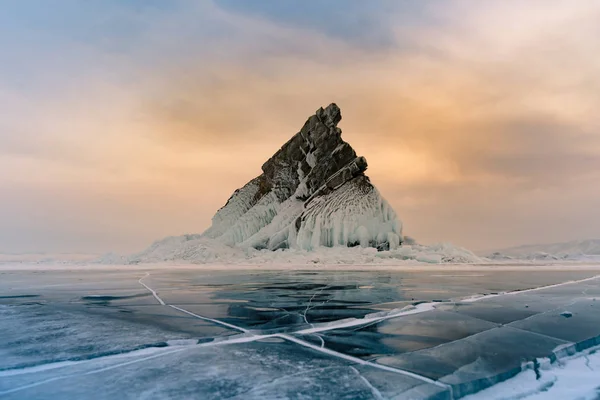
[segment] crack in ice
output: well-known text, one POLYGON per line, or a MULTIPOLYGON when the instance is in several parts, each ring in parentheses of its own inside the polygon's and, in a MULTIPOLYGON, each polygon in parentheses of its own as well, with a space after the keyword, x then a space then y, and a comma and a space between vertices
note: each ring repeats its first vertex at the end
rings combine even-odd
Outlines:
POLYGON ((317 334, 313 334, 310 336, 315 336, 320 339, 321 345, 320 347, 323 348, 325 347, 325 342, 321 335, 317 334))
MULTIPOLYGON (((555 312, 559 310, 563 310, 569 307, 570 307, 580 301, 584 300, 584 298, 578 297, 566 304, 558 306, 549 310, 534 314, 527 317, 510 323, 505 325, 505 326, 514 327, 509 324, 526 321, 528 321, 528 320, 538 316, 547 314, 555 312)), ((516 328, 514 329, 518 329, 520 328, 516 328)))
MULTIPOLYGON (((310 310, 313 299, 320 293, 331 285, 327 285, 322 288, 313 294, 303 314, 304 321, 311 326, 311 328, 301 329, 291 333, 300 334, 311 334, 328 331, 336 329, 369 325, 385 320, 428 311, 435 309, 437 304, 432 302, 418 304, 409 309, 404 309, 390 312, 390 314, 371 318, 367 317, 359 319, 341 320, 337 324, 336 321, 318 326, 308 323, 306 314, 310 310)), ((475 302, 491 298, 508 295, 515 295, 545 289, 584 282, 600 278, 600 274, 592 277, 579 280, 570 281, 523 290, 519 290, 491 295, 486 295, 475 297, 471 297, 459 301, 463 302, 475 302)), ((167 304, 157 295, 155 291, 141 281, 150 275, 147 271, 146 275, 138 281, 151 292, 161 305, 165 305, 195 317, 253 335, 250 331, 244 328, 215 319, 201 316, 179 307, 167 304)), ((532 317, 524 318, 525 320, 532 317)), ((578 298, 573 304, 579 300, 578 298)))
POLYGON ((319 326, 314 326, 294 332, 298 334, 310 334, 343 328, 360 326, 398 317, 429 311, 434 309, 436 303, 422 303, 414 307, 403 311, 393 312, 387 315, 376 317, 367 317, 359 319, 342 320, 336 323, 336 321, 319 326))
POLYGON ((196 318, 208 321, 237 330, 241 331, 245 333, 248 333, 254 336, 256 336, 248 330, 244 328, 231 324, 215 319, 202 316, 189 311, 174 305, 166 305, 172 308, 187 314, 196 318))
POLYGON ((286 334, 275 334, 274 336, 296 343, 300 345, 326 354, 335 357, 347 360, 357 364, 364 365, 391 372, 411 377, 443 388, 451 391, 451 387, 448 385, 421 375, 400 369, 374 363, 326 348, 322 348, 305 341, 286 334))
POLYGON ((333 366, 329 367, 326 367, 306 370, 291 374, 280 377, 253 387, 245 392, 237 394, 232 397, 226 397, 232 399, 240 398, 241 395, 244 400, 246 395, 250 393, 254 392, 260 389, 271 386, 281 381, 284 381, 290 378, 308 374, 327 370, 336 369, 344 369, 344 366, 333 366))
POLYGON ((319 294, 323 292, 323 290, 331 286, 332 285, 327 285, 323 287, 320 290, 315 292, 309 300, 309 301, 305 310, 303 314, 303 317, 306 324, 310 324, 309 323, 307 319, 307 312, 312 308, 310 307, 313 299, 319 294))
POLYGON ((150 272, 146 272, 146 275, 138 280, 139 283, 152 293, 152 294, 159 303, 164 306, 166 304, 158 295, 155 291, 144 283, 143 284, 142 280, 150 276, 150 272))
POLYGON ((595 370, 591 367, 590 363, 590 360, 587 354, 584 354, 585 363, 586 367, 592 371, 594 371, 595 370))
POLYGON ((595 276, 579 280, 575 280, 567 281, 556 284, 547 285, 523 290, 517 290, 505 292, 494 294, 474 296, 460 300, 464 303, 472 302, 476 302, 484 299, 488 299, 502 296, 511 295, 516 295, 529 292, 547 289, 559 287, 567 285, 585 282, 598 279, 600 275, 595 275, 595 276))
MULTIPOLYGON (((158 295, 151 287, 150 287, 141 281, 151 275, 146 271, 146 275, 138 280, 139 283, 152 293, 152 294, 161 305, 170 307, 174 309, 187 314, 196 318, 204 320, 230 328, 246 333, 250 333, 247 329, 215 319, 207 317, 204 317, 174 305, 168 304, 161 298, 158 295)), ((253 335, 252 333, 249 334, 253 335)))
POLYGON ((368 386, 372 393, 374 397, 378 400, 384 400, 384 398, 379 390, 371 384, 371 382, 365 377, 355 368, 351 366, 349 368, 354 371, 363 382, 368 386))
POLYGON ((133 364, 149 360, 166 355, 176 353, 185 350, 184 348, 180 348, 174 350, 163 352, 145 357, 113 365, 82 373, 78 373, 63 375, 36 382, 30 384, 7 390, 0 392, 0 395, 4 395, 39 386, 44 384, 74 377, 90 375, 110 370, 116 368, 133 364))

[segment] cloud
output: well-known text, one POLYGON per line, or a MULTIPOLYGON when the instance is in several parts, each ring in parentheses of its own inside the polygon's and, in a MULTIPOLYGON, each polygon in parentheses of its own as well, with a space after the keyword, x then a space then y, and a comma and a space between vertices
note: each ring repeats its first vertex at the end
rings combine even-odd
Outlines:
MULTIPOLYGON (((570 239, 594 233, 579 226, 583 214, 596 212, 576 206, 600 201, 600 193, 586 185, 598 178, 600 155, 599 123, 595 114, 600 102, 600 55, 597 51, 600 10, 597 2, 425 2, 408 10, 394 1, 369 6, 365 24, 353 28, 365 3, 350 5, 345 17, 328 25, 326 16, 337 10, 334 5, 323 11, 323 18, 312 18, 310 3, 299 16, 284 9, 248 10, 245 4, 181 1, 166 10, 125 8, 111 2, 110 12, 90 30, 80 26, 62 32, 47 51, 59 54, 67 61, 28 66, 50 83, 21 88, 0 80, 0 103, 5 111, 0 134, 0 188, 13 188, 15 194, 0 201, 5 208, 13 207, 23 197, 43 193, 48 200, 42 206, 58 215, 74 214, 60 229, 66 241, 85 225, 98 228, 98 242, 109 243, 111 231, 127 232, 129 246, 141 246, 147 238, 203 230, 212 215, 233 190, 260 173, 260 165, 288 139, 318 107, 334 101, 342 107, 344 138, 369 160, 369 176, 404 217, 409 233, 425 241, 446 239, 477 248, 511 245, 519 242, 570 239), (125 26, 132 20, 134 29, 102 35, 113 26, 125 26), (194 209, 194 217, 182 222, 180 208, 194 209), (85 217, 101 210, 103 224, 85 217), (134 239, 136 229, 122 228, 124 221, 144 232, 134 239), (559 208, 568 221, 553 218, 559 208), (96 195, 76 195, 78 188, 96 195), (520 234, 512 229, 527 224, 520 234), (135 208, 148 214, 125 212, 135 208), (73 194, 66 198, 56 192, 73 194)), ((37 58, 30 52, 18 61, 37 58)))
MULTIPOLYGON (((252 142, 278 143, 297 130, 304 118, 317 106, 334 100, 342 106, 348 138, 359 147, 372 147, 371 140, 385 141, 397 148, 398 152, 414 159, 414 154, 420 154, 430 162, 445 162, 465 179, 478 175, 486 179, 493 175, 542 177, 544 157, 588 160, 571 163, 565 174, 583 172, 593 165, 596 155, 589 149, 598 148, 598 138, 593 132, 598 126, 593 115, 594 105, 599 103, 595 70, 588 65, 598 62, 592 37, 587 39, 587 54, 582 54, 579 35, 569 33, 582 27, 593 25, 595 20, 586 7, 575 7, 561 20, 555 11, 545 13, 541 3, 536 7, 520 8, 522 21, 536 20, 530 30, 520 23, 519 36, 494 34, 486 21, 493 27, 500 24, 497 13, 504 14, 503 22, 514 15, 511 8, 497 7, 493 10, 470 10, 466 24, 454 21, 440 32, 422 26, 412 39, 424 48, 436 48, 436 52, 384 51, 376 55, 333 37, 286 28, 279 34, 279 26, 262 27, 257 34, 253 25, 239 24, 237 30, 261 43, 256 51, 265 57, 241 58, 237 63, 207 64, 204 59, 186 59, 182 67, 177 61, 165 71, 157 71, 151 83, 156 86, 145 101, 146 113, 172 141, 196 141, 208 146, 216 146, 226 137, 240 144, 252 142), (319 43, 313 51, 304 49, 301 57, 288 54, 285 48, 271 56, 282 35, 294 42, 319 43), (577 60, 578 68, 556 68, 562 59, 577 60), (566 34, 566 38, 548 43, 549 32, 566 34), (184 68, 185 74, 173 73, 184 68)), ((551 164, 546 170, 548 174, 556 174, 551 164)))

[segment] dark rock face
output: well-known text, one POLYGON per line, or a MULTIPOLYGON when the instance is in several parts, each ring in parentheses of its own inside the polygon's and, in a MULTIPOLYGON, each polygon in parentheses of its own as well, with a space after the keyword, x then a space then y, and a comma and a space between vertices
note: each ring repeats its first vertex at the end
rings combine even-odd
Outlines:
MULTIPOLYGON (((262 166, 265 189, 272 190, 274 187, 282 201, 295 193, 303 176, 307 178, 306 184, 307 191, 297 195, 307 198, 322 186, 334 174, 356 159, 356 154, 350 145, 341 139, 341 129, 336 127, 341 119, 341 112, 337 104, 330 104, 326 109, 321 108, 307 120, 300 132, 295 135, 262 166)), ((366 169, 366 161, 363 170, 366 169)))
POLYGON ((213 219, 213 225, 203 234, 212 238, 218 238, 231 245, 244 245, 260 248, 264 247, 273 249, 291 247, 310 249, 320 246, 349 245, 356 244, 390 247, 396 246, 400 243, 401 226, 393 211, 372 185, 364 174, 367 164, 365 157, 358 157, 352 147, 341 138, 342 131, 337 126, 341 119, 341 112, 337 104, 331 104, 324 109, 320 107, 313 116, 309 117, 302 129, 278 150, 262 167, 263 173, 240 189, 236 190, 224 207, 219 210, 213 219), (314 221, 307 217, 307 208, 316 198, 326 198, 336 204, 319 203, 326 215, 311 208, 314 221), (346 200, 333 195, 345 186, 343 192, 352 192, 346 200), (323 228, 326 234, 323 239, 323 228))

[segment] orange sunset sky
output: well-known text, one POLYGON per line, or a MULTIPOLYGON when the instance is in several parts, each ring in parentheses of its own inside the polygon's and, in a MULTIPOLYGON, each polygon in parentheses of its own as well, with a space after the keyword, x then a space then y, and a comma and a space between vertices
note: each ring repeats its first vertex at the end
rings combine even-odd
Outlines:
POLYGON ((297 1, 119 1, 87 2, 68 0, 53 2, 8 0, 0 14, 0 200, 0 252, 134 252, 167 235, 202 232, 233 191, 261 173, 260 167, 320 107, 336 101, 342 111, 342 137, 370 162, 367 174, 404 221, 404 233, 424 243, 446 241, 478 251, 515 245, 600 237, 600 1, 297 1))

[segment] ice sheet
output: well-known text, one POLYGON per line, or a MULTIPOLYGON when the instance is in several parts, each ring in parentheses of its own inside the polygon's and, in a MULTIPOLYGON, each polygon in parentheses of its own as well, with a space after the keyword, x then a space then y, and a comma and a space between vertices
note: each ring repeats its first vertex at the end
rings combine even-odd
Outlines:
POLYGON ((211 270, 204 268, 100 268, 94 269, 1 271, 0 290, 0 327, 9 329, 11 340, 0 345, 0 393, 12 398, 190 397, 190 393, 200 393, 202 398, 274 398, 308 396, 334 398, 458 398, 519 374, 524 367, 541 356, 556 360, 592 346, 600 335, 596 314, 584 312, 595 307, 594 298, 600 286, 594 270, 498 271, 482 268, 466 272, 431 270, 316 271, 312 270, 211 270), (570 318, 559 315, 564 311, 572 312, 570 318), (578 278, 580 282, 560 283, 578 278))
MULTIPOLYGON (((430 312, 408 315, 401 318, 389 319, 362 326, 327 331, 320 334, 319 338, 324 340, 325 346, 349 354, 366 359, 371 359, 388 355, 394 355, 423 349, 458 340, 483 331, 497 327, 497 324, 465 316, 461 316, 448 312, 435 310, 430 312)), ((317 338, 313 337, 308 339, 316 342, 317 338)))
MULTIPOLYGON (((92 397, 100 399, 127 398, 195 398, 211 399, 234 398, 240 399, 289 398, 338 398, 342 397, 360 399, 389 398, 416 386, 428 385, 417 379, 387 372, 381 373, 373 368, 354 364, 345 360, 332 357, 280 339, 266 343, 254 342, 241 344, 174 347, 147 354, 133 354, 116 358, 107 358, 29 374, 14 375, 9 379, 0 377, 0 384, 8 382, 3 389, 0 385, 0 395, 8 399, 89 398, 92 388, 96 388, 92 397), (48 383, 35 385, 44 381, 48 383)), ((438 392, 443 389, 438 387, 433 389, 438 392)))

